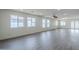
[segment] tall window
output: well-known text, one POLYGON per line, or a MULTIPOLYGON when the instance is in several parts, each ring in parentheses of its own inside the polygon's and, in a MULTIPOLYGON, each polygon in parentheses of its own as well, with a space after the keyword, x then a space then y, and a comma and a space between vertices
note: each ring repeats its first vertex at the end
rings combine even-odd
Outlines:
POLYGON ((50 27, 50 22, 51 21, 47 20, 47 27, 50 27))
POLYGON ((18 27, 17 24, 17 16, 11 15, 10 23, 10 27, 13 28, 17 28, 18 27))
POLYGON ((74 21, 72 21, 71 24, 71 28, 74 28, 74 21))
POLYGON ((46 27, 46 23, 44 18, 42 21, 42 27, 45 28, 46 27))
POLYGON ((71 28, 79 28, 79 22, 77 21, 72 21, 71 24, 71 28))
POLYGON ((12 28, 23 27, 24 25, 24 21, 23 23, 24 19, 23 17, 19 17, 14 15, 11 15, 10 19, 11 17, 10 22, 10 27, 12 28))
POLYGON ((32 20, 32 27, 35 27, 36 25, 36 19, 34 18, 32 18, 31 22, 32 20))
POLYGON ((28 17, 27 20, 27 26, 30 27, 35 27, 36 25, 36 19, 34 18, 28 17))
POLYGON ((50 27, 50 21, 47 19, 43 19, 42 22, 42 26, 43 28, 48 27, 50 27))
POLYGON ((31 17, 28 17, 27 20, 27 26, 30 27, 31 27, 31 17))
POLYGON ((79 28, 79 22, 77 21, 75 21, 75 28, 79 28))
POLYGON ((18 17, 18 25, 19 27, 23 27, 24 25, 24 18, 22 17, 18 17))
POLYGON ((58 25, 58 21, 56 19, 55 23, 56 27, 58 25))
POLYGON ((60 24, 61 26, 65 26, 65 22, 63 21, 61 21, 60 24))

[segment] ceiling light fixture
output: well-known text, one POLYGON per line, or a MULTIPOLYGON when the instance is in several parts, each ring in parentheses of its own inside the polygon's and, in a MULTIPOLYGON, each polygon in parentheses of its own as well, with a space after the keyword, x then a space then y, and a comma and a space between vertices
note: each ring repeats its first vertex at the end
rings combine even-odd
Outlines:
POLYGON ((55 15, 52 17, 57 18, 59 18, 55 15))

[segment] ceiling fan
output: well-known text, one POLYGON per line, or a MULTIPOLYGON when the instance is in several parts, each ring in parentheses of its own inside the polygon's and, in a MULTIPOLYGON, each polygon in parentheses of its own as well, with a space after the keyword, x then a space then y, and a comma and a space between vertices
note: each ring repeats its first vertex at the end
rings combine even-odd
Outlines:
POLYGON ((53 16, 54 18, 58 18, 58 16, 54 15, 53 16))
POLYGON ((60 12, 61 9, 56 9, 56 10, 53 15, 53 18, 60 18, 56 15, 60 12))

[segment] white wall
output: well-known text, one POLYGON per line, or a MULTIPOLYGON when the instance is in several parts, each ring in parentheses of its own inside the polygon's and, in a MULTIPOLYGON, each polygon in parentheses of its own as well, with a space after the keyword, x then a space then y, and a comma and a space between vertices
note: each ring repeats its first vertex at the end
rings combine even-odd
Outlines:
MULTIPOLYGON (((41 16, 32 15, 30 14, 20 13, 22 12, 17 12, 10 10, 0 10, 0 40, 4 39, 11 38, 24 35, 30 34, 34 33, 48 30, 57 28, 55 24, 55 20, 51 19, 50 18, 51 23, 51 27, 49 28, 44 28, 46 29, 42 28, 42 24, 41 26, 42 22, 42 18, 45 18, 41 16), (35 17, 36 19, 36 27, 34 28, 28 28, 26 24, 26 22, 24 23, 24 27, 22 28, 16 28, 14 29, 10 28, 10 15, 14 15, 21 16, 25 18, 29 17, 27 16, 35 17)), ((24 21, 28 20, 26 19, 24 19, 24 21)))
POLYGON ((3 38, 2 33, 3 32, 2 25, 2 15, 3 15, 1 11, 0 12, 0 39, 2 39, 3 38))

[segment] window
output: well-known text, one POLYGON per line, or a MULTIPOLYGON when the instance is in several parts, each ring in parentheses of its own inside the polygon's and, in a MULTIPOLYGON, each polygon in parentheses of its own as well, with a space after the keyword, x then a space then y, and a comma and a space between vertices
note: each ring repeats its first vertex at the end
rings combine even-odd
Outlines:
POLYGON ((36 19, 34 18, 28 17, 27 20, 27 26, 30 27, 35 27, 36 25, 36 19))
POLYGON ((23 27, 24 25, 24 18, 22 17, 18 17, 18 25, 19 27, 23 27))
POLYGON ((58 21, 56 19, 55 23, 57 27, 58 24, 58 21))
POLYGON ((50 27, 50 22, 51 21, 47 20, 47 27, 50 27))
POLYGON ((35 18, 32 18, 32 27, 35 27, 36 22, 35 18))
POLYGON ((43 28, 48 27, 50 27, 50 21, 47 19, 43 19, 42 22, 42 26, 43 28))
POLYGON ((23 27, 24 25, 24 21, 23 23, 24 19, 23 17, 19 17, 14 15, 11 15, 10 24, 11 29, 12 28, 23 27))
POLYGON ((77 21, 75 21, 75 28, 79 28, 79 22, 77 21))
POLYGON ((45 24, 46 23, 44 18, 42 21, 42 27, 45 28, 46 27, 45 24))
POLYGON ((10 26, 12 28, 17 28, 17 16, 11 15, 10 26))
POLYGON ((71 28, 74 28, 74 21, 72 21, 71 24, 71 28))
POLYGON ((29 16, 27 19, 27 26, 30 27, 31 27, 31 18, 29 16))
POLYGON ((60 24, 61 26, 65 26, 65 22, 63 21, 61 21, 60 24))
POLYGON ((73 29, 78 28, 79 28, 79 22, 77 21, 72 21, 71 24, 71 28, 75 28, 73 29))

